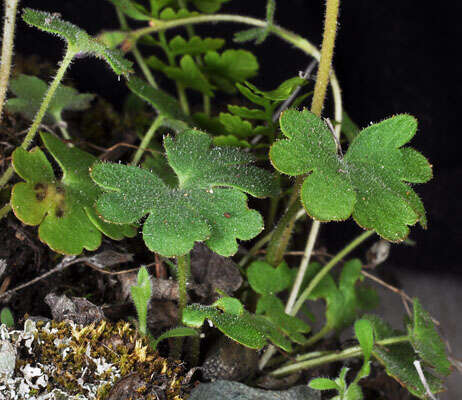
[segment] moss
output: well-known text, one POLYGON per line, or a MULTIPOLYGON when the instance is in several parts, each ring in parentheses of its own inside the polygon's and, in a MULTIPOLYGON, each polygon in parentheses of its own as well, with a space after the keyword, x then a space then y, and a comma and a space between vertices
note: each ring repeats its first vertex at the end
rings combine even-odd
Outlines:
POLYGON ((41 367, 48 376, 47 388, 35 390, 35 395, 50 392, 58 388, 65 391, 70 395, 82 395, 99 400, 107 399, 113 386, 123 378, 135 373, 140 377, 140 381, 145 383, 136 388, 136 392, 144 398, 149 399, 152 387, 164 387, 167 400, 181 400, 185 398, 185 391, 182 385, 184 370, 179 362, 163 358, 149 347, 146 338, 142 337, 126 322, 111 323, 103 320, 97 325, 93 324, 84 327, 65 322, 37 322, 31 354, 25 346, 19 346, 15 372, 18 377, 21 373, 21 369, 28 364, 41 367))

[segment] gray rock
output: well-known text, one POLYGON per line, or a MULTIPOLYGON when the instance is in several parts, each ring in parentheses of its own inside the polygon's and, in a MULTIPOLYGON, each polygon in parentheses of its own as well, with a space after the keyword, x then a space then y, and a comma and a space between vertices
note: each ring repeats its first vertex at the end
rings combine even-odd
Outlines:
POLYGON ((320 392, 311 389, 306 386, 297 386, 285 391, 270 391, 252 388, 241 383, 237 382, 219 380, 212 383, 201 384, 192 391, 188 400, 269 400, 321 400, 320 392))

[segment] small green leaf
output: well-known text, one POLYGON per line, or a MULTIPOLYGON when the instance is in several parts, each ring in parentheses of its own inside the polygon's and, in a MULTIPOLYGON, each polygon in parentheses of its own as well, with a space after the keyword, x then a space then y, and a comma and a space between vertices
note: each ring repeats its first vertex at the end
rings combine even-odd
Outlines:
POLYGON ((412 345, 423 361, 432 366, 438 374, 445 376, 449 375, 451 372, 451 365, 447 357, 445 345, 438 333, 430 315, 422 307, 418 299, 414 299, 413 306, 413 322, 409 329, 412 345))
POLYGON ((171 338, 180 337, 186 337, 190 336, 199 337, 199 334, 197 330, 193 328, 185 327, 178 327, 169 330, 162 334, 151 343, 152 348, 155 350, 157 349, 157 345, 163 340, 171 338))
POLYGON ((290 269, 284 261, 276 268, 264 261, 255 261, 247 268, 247 277, 250 285, 254 291, 260 294, 273 294, 278 293, 288 288, 292 281, 292 274, 290 269))
POLYGON ((242 119, 238 116, 233 115, 228 113, 220 113, 219 120, 224 127, 227 132, 241 138, 246 138, 253 135, 253 129, 252 124, 248 121, 242 119))
POLYGON ((163 72, 170 78, 182 84, 184 87, 194 89, 207 95, 212 97, 214 94, 213 92, 214 86, 210 84, 205 76, 196 64, 193 58, 189 55, 184 55, 181 59, 178 67, 166 67, 163 72))
POLYGON ((233 314, 238 316, 243 314, 244 310, 243 306, 238 299, 230 297, 222 297, 215 302, 214 301, 213 306, 223 311, 223 312, 233 314))
POLYGON ((214 84, 227 93, 235 93, 235 83, 242 82, 256 75, 259 67, 256 57, 248 51, 242 50, 227 50, 220 54, 214 51, 206 53, 204 60, 204 70, 210 77, 214 84))
POLYGON ((14 323, 14 317, 11 311, 8 307, 3 307, 0 313, 0 322, 1 324, 5 324, 8 328, 13 328, 15 324, 14 323))
POLYGON ((136 20, 143 21, 147 21, 152 19, 147 10, 141 5, 133 1, 129 0, 108 0, 123 13, 129 17, 136 20))
POLYGON ((231 0, 191 0, 195 7, 201 12, 211 14, 216 12, 219 11, 223 3, 230 1, 231 0))
POLYGON ((301 200, 309 215, 320 221, 345 220, 351 215, 359 225, 366 229, 372 229, 385 239, 392 241, 403 241, 409 233, 408 226, 420 222, 422 226, 426 227, 425 211, 422 202, 409 185, 404 182, 421 183, 428 181, 432 175, 431 167, 421 154, 408 147, 402 148, 415 134, 417 124, 415 119, 408 115, 398 115, 363 129, 350 146, 344 158, 338 156, 336 141, 324 121, 308 111, 288 110, 282 114, 280 122, 282 131, 288 139, 277 141, 271 148, 270 157, 275 168, 284 173, 294 176, 310 173, 305 179, 301 189, 301 200))
POLYGON ((311 380, 307 385, 313 389, 320 390, 340 390, 340 388, 335 381, 332 380, 327 378, 316 378, 311 380))
POLYGON ((150 299, 152 295, 152 284, 147 270, 145 267, 141 267, 138 272, 137 279, 137 285, 135 285, 130 288, 134 304, 137 311, 140 332, 144 335, 148 334, 147 333, 147 312, 150 299))
POLYGON ((209 51, 214 51, 218 50, 224 46, 225 40, 217 38, 206 38, 204 39, 198 36, 194 36, 187 40, 185 40, 181 35, 177 35, 169 42, 169 46, 170 50, 173 55, 184 55, 188 54, 192 56, 199 55, 205 53, 209 51))
POLYGON ((233 148, 211 148, 212 139, 203 132, 188 130, 176 135, 175 139, 168 136, 163 139, 169 164, 177 174, 179 185, 174 189, 167 187, 157 175, 136 167, 105 163, 96 163, 92 169, 92 179, 107 192, 97 200, 96 209, 107 220, 117 223, 132 223, 149 214, 143 228, 144 240, 149 249, 165 256, 177 256, 186 254, 191 250, 195 241, 204 241, 210 249, 222 255, 233 255, 237 250, 236 239, 250 240, 262 230, 262 218, 256 211, 247 209, 245 192, 257 197, 263 197, 277 193, 278 187, 273 176, 267 172, 250 165, 253 159, 250 155, 233 148))
POLYGON ((166 8, 160 13, 159 18, 162 20, 170 20, 181 19, 199 15, 197 12, 191 12, 185 9, 184 8, 180 9, 176 12, 171 8, 166 8))
POLYGON ((261 106, 265 108, 269 108, 271 106, 271 102, 267 99, 261 96, 254 93, 249 86, 254 87, 256 86, 254 86, 249 84, 248 82, 244 82, 245 84, 246 85, 238 83, 237 82, 236 87, 240 93, 253 103, 261 106))
POLYGON ((166 185, 172 188, 177 187, 178 183, 178 179, 175 173, 168 163, 168 162, 164 154, 156 153, 151 154, 153 155, 146 156, 142 165, 143 168, 146 169, 160 177, 166 185))
MULTIPOLYGON (((47 84, 39 78, 20 74, 17 78, 12 80, 10 85, 10 89, 16 97, 8 99, 6 106, 9 111, 15 113, 19 113, 27 119, 32 120, 37 112, 48 88, 47 84)), ((66 110, 73 111, 79 111, 84 110, 90 107, 90 102, 96 97, 91 94, 79 94, 76 89, 62 85, 60 85, 56 91, 47 109, 45 120, 46 123, 57 123, 62 121, 62 112, 66 110)))
POLYGON ((72 24, 63 20, 56 14, 25 8, 22 15, 23 20, 28 24, 41 30, 58 36, 66 41, 71 49, 76 53, 84 54, 97 57, 106 61, 117 75, 123 75, 128 76, 132 71, 132 62, 125 59, 120 51, 107 48, 106 46, 90 36, 83 30, 72 24))
POLYGON ((155 70, 158 70, 163 72, 168 66, 167 64, 162 61, 157 57, 153 55, 152 55, 146 59, 146 64, 150 67, 155 70))
POLYGON ((13 188, 11 198, 12 208, 17 218, 28 225, 39 225, 39 238, 56 252, 67 254, 80 254, 84 248, 88 250, 96 250, 101 242, 101 232, 114 239, 119 240, 126 236, 134 236, 137 232, 132 226, 107 224, 94 214, 93 205, 100 191, 97 186, 93 184, 89 176, 89 168, 96 161, 95 157, 75 147, 71 148, 51 134, 43 132, 40 135, 45 146, 64 172, 60 181, 56 178, 51 165, 43 152, 37 147, 29 151, 19 148, 13 152, 13 166, 15 170, 26 182, 19 182, 13 188))
POLYGON ((183 112, 179 103, 176 99, 163 91, 159 89, 154 88, 150 85, 139 78, 133 77, 128 81, 127 85, 132 92, 147 102, 160 114, 171 120, 184 122, 183 129, 194 125, 192 119, 183 112))
POLYGON ((249 41, 254 40, 256 45, 263 43, 269 35, 274 21, 274 16, 276 8, 276 0, 268 0, 266 10, 266 17, 267 25, 263 28, 253 28, 238 32, 234 36, 234 41, 240 43, 249 41))
POLYGON ((372 325, 370 321, 366 319, 360 319, 355 322, 354 327, 356 337, 358 340, 364 357, 364 361, 368 362, 371 356, 372 351, 374 343, 374 334, 372 325))
POLYGON ((228 110, 233 114, 242 118, 249 119, 269 120, 268 119, 268 115, 265 111, 257 109, 250 109, 246 107, 240 106, 228 105, 228 110))
POLYGON ((161 10, 165 7, 173 2, 173 0, 150 0, 151 10, 152 15, 157 16, 160 10, 161 10))
POLYGON ((272 101, 285 101, 293 92, 296 88, 300 86, 304 86, 307 82, 306 80, 299 77, 293 77, 281 83, 276 89, 269 91, 263 91, 259 89, 255 86, 248 82, 244 82, 252 91, 252 92, 265 98, 272 101))

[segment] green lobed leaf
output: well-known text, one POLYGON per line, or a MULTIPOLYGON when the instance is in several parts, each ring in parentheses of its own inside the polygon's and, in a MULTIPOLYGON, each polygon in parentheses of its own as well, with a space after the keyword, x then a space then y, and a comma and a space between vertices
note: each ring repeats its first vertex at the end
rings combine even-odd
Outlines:
POLYGON ((148 12, 142 5, 135 2, 131 0, 108 0, 123 13, 129 17, 136 20, 143 21, 147 21, 152 19, 148 12))
POLYGON ((355 322, 354 327, 355 335, 360 345, 364 357, 364 361, 368 362, 371 356, 374 343, 374 335, 372 323, 366 319, 360 319, 355 322))
POLYGON ((51 134, 43 132, 40 135, 45 146, 64 172, 60 181, 56 178, 51 165, 44 153, 37 147, 29 151, 19 148, 13 152, 13 166, 18 175, 26 181, 20 182, 13 187, 11 198, 12 209, 18 219, 28 225, 39 225, 39 238, 56 252, 67 254, 80 254, 84 249, 91 250, 96 250, 101 242, 101 232, 114 239, 119 240, 126 236, 134 236, 137 232, 132 226, 124 225, 115 225, 106 223, 95 215, 92 207, 100 191, 97 186, 93 184, 89 176, 89 168, 96 161, 96 157, 74 147, 70 148, 63 142, 51 134))
POLYGON ((363 129, 350 146, 344 158, 338 156, 336 142, 324 121, 308 111, 288 110, 282 114, 280 122, 281 128, 287 139, 276 142, 270 150, 270 157, 275 168, 284 173, 294 176, 310 173, 305 179, 301 189, 301 200, 308 214, 319 221, 346 220, 351 214, 359 225, 366 229, 372 229, 385 239, 392 241, 400 241, 405 239, 409 232, 408 226, 419 222, 426 228, 425 210, 420 199, 406 182, 421 183, 428 181, 432 175, 431 167, 423 156, 411 148, 403 147, 415 134, 417 125, 416 120, 408 115, 398 115, 363 129))
POLYGON ((214 96, 213 89, 214 91, 214 86, 210 84, 205 75, 201 71, 194 60, 190 55, 184 55, 181 59, 178 67, 169 66, 164 68, 163 72, 170 78, 182 84, 184 87, 193 89, 211 97, 214 96))
POLYGON ((259 67, 256 57, 248 51, 244 50, 226 50, 220 54, 220 53, 213 51, 207 53, 204 57, 204 66, 203 68, 214 84, 227 93, 235 93, 235 84, 246 80, 256 75, 259 67))
POLYGON ((251 109, 242 106, 228 105, 228 110, 233 114, 239 117, 247 119, 251 119, 268 120, 268 115, 265 111, 257 109, 251 109))
POLYGON ((164 116, 173 121, 179 121, 183 123, 183 130, 195 124, 193 120, 183 112, 179 103, 174 97, 159 89, 154 88, 150 85, 141 79, 136 77, 133 77, 126 83, 130 90, 145 101, 149 103, 159 114, 164 116))
POLYGON ((221 310, 214 307, 197 304, 188 305, 184 310, 182 320, 185 325, 197 328, 203 325, 206 319, 208 320, 226 336, 239 343, 250 348, 259 349, 266 345, 268 340, 285 351, 292 351, 291 343, 282 334, 278 327, 263 316, 255 315, 249 313, 243 309, 242 305, 237 308, 238 299, 222 298, 219 304, 221 310))
POLYGON ((138 272, 137 277, 137 284, 130 287, 132 297, 137 313, 139 325, 139 329, 142 334, 146 335, 148 331, 147 330, 147 313, 149 302, 151 298, 152 294, 152 284, 147 270, 145 267, 141 267, 138 272))
MULTIPOLYGON (((10 81, 10 89, 16 97, 7 100, 6 107, 10 112, 19 113, 27 119, 32 120, 39 109, 48 87, 46 83, 37 77, 22 74, 10 81)), ((73 111, 79 111, 84 110, 90 107, 90 102, 96 97, 92 94, 81 94, 75 89, 61 84, 57 89, 47 109, 45 120, 46 123, 57 123, 62 121, 62 112, 66 110, 73 111)))
POLYGON ((200 11, 204 13, 208 13, 211 14, 216 12, 219 11, 223 3, 230 1, 231 0, 191 0, 195 7, 200 11))
POLYGON ((202 38, 198 36, 194 36, 186 40, 181 36, 177 34, 169 43, 169 49, 173 55, 184 55, 188 54, 192 56, 199 55, 205 53, 209 51, 214 51, 218 50, 223 47, 225 43, 225 39, 215 38, 202 38))
POLYGON ((256 293, 263 294, 273 294, 278 293, 288 288, 293 280, 291 271, 287 264, 284 261, 276 268, 264 261, 255 261, 247 268, 247 275, 248 281, 251 287, 256 293))
POLYGON ((199 334, 197 330, 193 328, 185 327, 176 327, 178 328, 174 328, 167 331, 162 334, 151 343, 152 349, 156 350, 158 344, 163 340, 171 338, 180 337, 186 337, 190 336, 199 337, 199 334))
POLYGON ((146 64, 150 67, 155 70, 158 70, 163 72, 169 66, 157 57, 153 55, 152 55, 146 59, 146 64))
POLYGON ((106 46, 90 36, 83 30, 76 26, 60 18, 59 14, 52 14, 47 12, 25 8, 22 15, 23 20, 28 24, 48 33, 54 34, 65 40, 71 49, 77 53, 98 57, 106 61, 117 75, 123 75, 128 76, 132 71, 132 63, 123 57, 123 53, 117 50, 112 50, 106 47, 106 46))
POLYGON ((178 184, 178 179, 175 173, 168 163, 168 162, 164 154, 156 153, 152 153, 154 154, 146 156, 142 164, 143 168, 148 170, 161 178, 164 183, 171 188, 175 188, 178 184))
POLYGON ((349 116, 346 112, 347 111, 343 111, 342 118, 342 122, 341 131, 346 137, 349 143, 353 141, 355 137, 359 135, 360 131, 360 129, 356 124, 349 116))
POLYGON ((259 89, 253 85, 249 82, 245 82, 248 88, 252 90, 253 93, 272 101, 284 101, 289 98, 292 93, 296 88, 300 86, 304 86, 307 82, 306 80, 299 77, 294 77, 282 82, 276 89, 269 91, 264 91, 259 89))
MULTIPOLYGON (((315 288, 310 295, 310 299, 315 300, 322 298, 326 301, 326 324, 330 329, 334 329, 339 332, 352 324, 355 319, 365 310, 372 308, 376 305, 376 301, 371 304, 364 303, 359 295, 359 287, 357 285, 361 278, 361 261, 354 259, 345 263, 340 276, 338 287, 330 274, 326 275, 315 288)), ((309 267, 307 275, 307 279, 311 279, 321 267, 318 263, 312 263, 309 267)), ((369 298, 376 298, 371 295, 369 298)))
POLYGON ((266 8, 266 19, 267 25, 263 28, 252 28, 238 32, 234 36, 234 41, 240 43, 249 41, 254 40, 256 45, 263 43, 269 35, 274 22, 274 16, 276 8, 276 0, 268 0, 266 8))
POLYGON ((430 315, 422 307, 418 299, 414 299, 413 304, 413 319, 412 324, 408 329, 412 345, 417 354, 421 357, 423 361, 434 368, 437 373, 447 377, 451 372, 451 366, 446 353, 446 346, 439 335, 430 315))
MULTIPOLYGON (((392 377, 396 380, 412 394, 421 399, 427 399, 426 391, 413 364, 418 357, 413 348, 409 343, 399 343, 386 346, 374 346, 372 354, 385 368, 388 375, 392 377)), ((374 329, 374 334, 376 341, 381 340, 402 334, 401 332, 393 330, 388 324, 375 315, 368 315, 363 317, 371 322, 374 329)), ((431 391, 435 394, 443 391, 444 389, 441 379, 425 369, 424 374, 431 391)))
POLYGON ((97 200, 96 209, 105 219, 117 223, 132 223, 149 214, 143 228, 144 240, 149 249, 165 256, 177 256, 189 253, 195 241, 204 241, 209 248, 222 255, 233 255, 237 250, 236 239, 248 240, 256 236, 263 227, 261 216, 256 211, 248 209, 245 192, 257 197, 263 197, 277 193, 278 187, 274 178, 271 174, 249 164, 254 160, 250 155, 233 148, 211 148, 212 139, 206 134, 200 131, 188 130, 178 134, 173 138, 167 135, 164 139, 164 145, 170 167, 174 170, 179 182, 178 187, 170 188, 155 174, 137 167, 106 163, 97 163, 92 167, 91 177, 106 193, 97 200))
POLYGON ((244 312, 244 308, 240 301, 238 299, 230 297, 222 297, 213 303, 213 306, 223 311, 223 312, 233 314, 238 316, 243 314, 244 312))

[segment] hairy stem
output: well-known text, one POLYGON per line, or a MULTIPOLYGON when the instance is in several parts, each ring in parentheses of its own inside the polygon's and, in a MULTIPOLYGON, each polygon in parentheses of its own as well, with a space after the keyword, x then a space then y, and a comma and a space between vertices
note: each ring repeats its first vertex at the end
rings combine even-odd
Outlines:
POLYGON ((11 62, 13 53, 14 37, 16 14, 17 7, 19 0, 4 0, 5 13, 4 26, 2 40, 2 49, 0 71, 0 124, 2 119, 3 106, 6 98, 11 68, 11 62))
POLYGON ((355 239, 351 242, 343 249, 338 253, 318 272, 310 282, 308 286, 302 293, 297 300, 292 309, 291 315, 296 315, 313 290, 330 270, 343 258, 357 247, 368 238, 374 234, 374 231, 365 231, 355 239))
MULTIPOLYGON (((136 43, 134 43, 131 49, 134 57, 138 64, 146 79, 150 85, 157 89, 158 86, 149 68, 146 64, 142 56, 137 47, 136 43)), ((121 26, 122 30, 127 31, 130 29, 127 22, 125 15, 122 13, 118 7, 115 7, 118 19, 121 26)))
POLYGON ((178 276, 177 276, 179 287, 179 303, 178 301, 179 309, 179 317, 181 322, 183 310, 186 306, 188 297, 187 296, 187 282, 189 274, 190 266, 190 259, 189 255, 184 255, 186 256, 181 256, 177 257, 178 276))
MULTIPOLYGON (((60 62, 58 70, 46 93, 44 98, 30 128, 23 141, 21 147, 27 150, 32 142, 50 103, 66 72, 71 63, 73 58, 77 52, 69 47, 66 51, 64 59, 60 62)), ((12 176, 14 171, 12 166, 10 166, 0 179, 0 188, 2 188, 9 180, 12 176)))
POLYGON ((137 165, 141 159, 142 156, 144 152, 148 147, 154 135, 157 130, 161 125, 163 120, 163 116, 159 115, 154 120, 152 124, 142 140, 139 147, 134 155, 132 162, 133 165, 137 165))
MULTIPOLYGON (((299 371, 309 369, 321 365, 360 356, 363 354, 360 346, 354 346, 340 352, 336 352, 318 357, 312 358, 310 353, 306 355, 301 355, 296 358, 296 362, 277 369, 271 372, 271 376, 279 377, 299 371), (302 361, 307 355, 309 359, 302 361)), ((386 346, 410 341, 409 336, 398 336, 385 339, 376 342, 375 345, 380 346, 386 346)))

